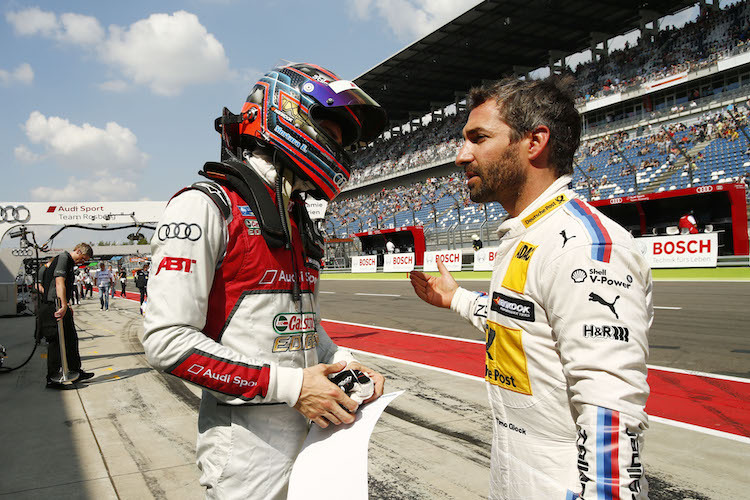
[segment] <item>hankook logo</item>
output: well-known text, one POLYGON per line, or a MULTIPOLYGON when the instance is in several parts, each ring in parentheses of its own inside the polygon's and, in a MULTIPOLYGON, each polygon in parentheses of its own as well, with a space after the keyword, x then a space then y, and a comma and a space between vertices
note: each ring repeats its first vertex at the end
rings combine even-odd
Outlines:
POLYGON ((493 292, 493 296, 491 304, 491 310, 499 313, 505 316, 524 321, 535 321, 535 317, 534 304, 529 301, 517 298, 510 297, 498 292, 493 292))

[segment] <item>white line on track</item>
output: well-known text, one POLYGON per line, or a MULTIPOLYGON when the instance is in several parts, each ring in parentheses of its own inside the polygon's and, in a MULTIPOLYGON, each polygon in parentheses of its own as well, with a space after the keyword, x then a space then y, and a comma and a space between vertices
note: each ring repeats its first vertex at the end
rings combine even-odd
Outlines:
MULTIPOLYGON (((746 444, 750 444, 750 438, 730 433, 720 431, 660 417, 649 415, 650 421, 697 432, 717 437, 735 441, 746 444)), ((418 367, 480 382, 485 382, 484 378, 469 375, 441 368, 382 355, 360 350, 347 348, 349 351, 412 366, 418 367)))
POLYGON ((390 294, 370 293, 356 293, 353 295, 364 296, 372 296, 393 297, 401 297, 401 295, 399 294, 390 294))
POLYGON ((342 321, 323 318, 324 321, 341 324, 371 328, 376 328, 382 330, 392 331, 402 333, 443 339, 459 341, 468 343, 483 344, 487 343, 483 340, 474 340, 428 333, 391 328, 382 327, 366 324, 342 321))
POLYGON ((653 306, 654 309, 674 310, 681 310, 682 308, 683 307, 665 306, 653 306))
POLYGON ((328 291, 321 291, 318 293, 325 294, 336 294, 336 292, 328 291))
POLYGON ((674 368, 652 365, 647 365, 649 368, 664 371, 678 373, 683 374, 694 375, 703 377, 744 383, 750 383, 750 379, 730 376, 724 375, 720 375, 697 371, 686 370, 674 368))

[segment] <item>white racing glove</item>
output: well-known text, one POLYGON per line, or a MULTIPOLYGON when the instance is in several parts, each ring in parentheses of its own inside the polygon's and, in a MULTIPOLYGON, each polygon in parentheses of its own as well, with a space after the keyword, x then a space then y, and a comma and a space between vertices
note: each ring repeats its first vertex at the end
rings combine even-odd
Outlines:
POLYGON ((360 405, 366 400, 372 396, 374 392, 374 382, 364 373, 359 370, 354 370, 347 368, 328 376, 329 380, 341 388, 349 397, 360 405))

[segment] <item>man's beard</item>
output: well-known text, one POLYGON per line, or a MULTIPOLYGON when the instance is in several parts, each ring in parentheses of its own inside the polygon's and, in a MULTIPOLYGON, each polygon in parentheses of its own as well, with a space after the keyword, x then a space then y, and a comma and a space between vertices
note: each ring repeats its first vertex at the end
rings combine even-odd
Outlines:
POLYGON ((495 201, 506 204, 518 197, 527 179, 527 173, 521 166, 517 147, 511 143, 495 162, 475 171, 480 177, 479 185, 470 191, 470 199, 477 203, 485 203, 495 201))

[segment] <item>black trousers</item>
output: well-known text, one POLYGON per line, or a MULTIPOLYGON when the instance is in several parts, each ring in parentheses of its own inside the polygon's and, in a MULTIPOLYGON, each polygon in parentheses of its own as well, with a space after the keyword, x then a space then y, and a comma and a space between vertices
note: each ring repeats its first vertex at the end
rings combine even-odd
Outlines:
POLYGON ((145 287, 143 288, 139 288, 140 296, 140 304, 143 304, 144 300, 147 296, 147 288, 145 287))
POLYGON ((75 284, 72 288, 72 298, 74 303, 79 303, 80 301, 80 299, 78 291, 78 288, 75 284))
MULTIPOLYGON (((42 330, 42 334, 48 341, 47 366, 47 380, 57 375, 62 365, 58 331, 57 330, 57 321, 54 317, 54 313, 56 309, 54 303, 42 303, 39 310, 40 316, 40 327, 42 330)), ((78 337, 74 323, 72 310, 68 309, 63 319, 65 348, 68 365, 68 369, 72 371, 80 371, 81 367, 81 362, 78 344, 78 337)))
POLYGON ((126 282, 121 282, 121 296, 126 296, 126 282))

